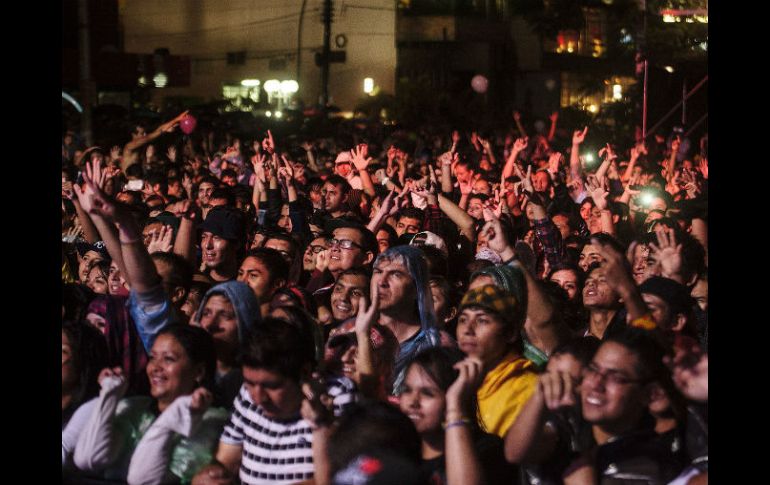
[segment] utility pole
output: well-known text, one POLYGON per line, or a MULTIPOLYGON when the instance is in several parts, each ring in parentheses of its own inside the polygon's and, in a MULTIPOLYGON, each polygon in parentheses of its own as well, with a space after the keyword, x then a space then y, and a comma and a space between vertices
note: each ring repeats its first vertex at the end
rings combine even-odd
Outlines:
POLYGON ((303 24, 304 16, 307 0, 303 0, 302 2, 299 19, 297 39, 297 50, 296 73, 296 79, 298 83, 303 84, 300 78, 301 66, 302 37, 303 24))
POLYGON ((328 84, 329 80, 330 54, 331 50, 330 46, 331 26, 333 19, 333 0, 324 0, 322 15, 322 20, 324 24, 324 38, 321 69, 322 67, 322 105, 324 112, 329 102, 328 84))
POLYGON ((94 90, 91 77, 90 58, 90 42, 88 12, 88 0, 78 0, 78 7, 79 56, 79 88, 83 109, 81 121, 81 133, 85 139, 85 143, 88 147, 93 146, 92 119, 92 110, 94 90))

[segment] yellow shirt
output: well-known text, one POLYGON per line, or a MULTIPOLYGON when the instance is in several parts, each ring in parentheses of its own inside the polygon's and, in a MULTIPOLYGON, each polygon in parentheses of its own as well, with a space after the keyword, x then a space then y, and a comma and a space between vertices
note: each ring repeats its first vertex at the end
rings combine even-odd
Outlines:
POLYGON ((507 431, 517 418, 523 406, 530 398, 536 389, 537 383, 537 375, 534 370, 535 366, 532 362, 510 352, 496 367, 488 372, 477 393, 479 409, 482 422, 486 431, 504 438, 507 431))

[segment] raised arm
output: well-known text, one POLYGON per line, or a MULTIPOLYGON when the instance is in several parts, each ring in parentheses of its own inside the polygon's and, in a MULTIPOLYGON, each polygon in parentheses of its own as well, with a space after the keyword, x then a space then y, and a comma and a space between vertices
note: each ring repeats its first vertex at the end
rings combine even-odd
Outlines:
POLYGON ((460 231, 469 241, 474 242, 476 239, 475 225, 472 217, 463 210, 456 204, 442 194, 438 194, 438 205, 441 210, 453 223, 457 225, 460 231))
POLYGON ((501 177, 501 185, 504 185, 507 178, 514 174, 516 163, 518 156, 528 145, 528 138, 524 137, 515 140, 512 150, 503 169, 501 177))
POLYGON ((114 419, 118 403, 125 393, 128 385, 121 368, 117 367, 112 369, 106 368, 99 374, 99 382, 101 389, 96 405, 86 427, 81 433, 75 448, 74 457, 75 464, 80 470, 92 472, 100 471, 110 465, 117 457, 125 441, 118 434, 114 426, 114 419))
POLYGON ((363 191, 369 196, 374 197, 376 194, 375 188, 370 175, 367 169, 372 159, 371 157, 368 157, 368 146, 365 144, 361 144, 351 150, 353 164, 358 171, 359 176, 361 179, 363 191))
POLYGON ((363 396, 375 399, 379 397, 378 389, 380 378, 373 363, 372 350, 370 338, 371 327, 379 316, 379 290, 377 285, 372 285, 371 292, 371 304, 369 305, 366 298, 362 297, 359 302, 358 314, 356 318, 355 327, 357 343, 357 350, 356 367, 359 377, 358 386, 363 396))
POLYGON ((583 172, 580 160, 580 146, 584 141, 588 131, 588 127, 584 127, 583 131, 579 130, 574 131, 572 139, 572 144, 570 156, 570 174, 572 180, 581 179, 583 172))
POLYGON ((469 406, 471 396, 475 394, 483 378, 482 363, 478 358, 468 357, 454 366, 459 372, 458 378, 448 389, 446 395, 445 454, 447 485, 476 485, 485 483, 485 479, 492 480, 499 477, 484 477, 480 462, 476 453, 469 420, 475 418, 475 410, 469 406))
POLYGON ((551 122, 551 124, 547 139, 550 142, 552 142, 555 136, 558 118, 559 116, 558 111, 554 111, 549 117, 551 122))
POLYGON ((131 141, 125 145, 121 162, 121 169, 125 172, 130 162, 134 162, 134 153, 143 146, 151 142, 159 137, 164 133, 173 131, 182 119, 187 116, 188 112, 187 110, 173 119, 160 125, 152 132, 144 136, 131 141))
POLYGON ((592 239, 592 244, 596 246, 603 259, 602 265, 605 269, 605 277, 608 285, 618 292, 627 310, 628 314, 629 322, 639 319, 651 319, 649 311, 635 283, 627 261, 624 255, 617 251, 608 244, 603 244, 596 239, 592 239))

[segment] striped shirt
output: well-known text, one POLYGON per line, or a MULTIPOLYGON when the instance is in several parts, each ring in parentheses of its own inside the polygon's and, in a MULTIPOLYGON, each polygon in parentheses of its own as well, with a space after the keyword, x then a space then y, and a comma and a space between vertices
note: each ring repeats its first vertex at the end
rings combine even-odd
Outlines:
MULTIPOLYGON (((272 484, 290 484, 312 478, 314 470, 312 456, 312 431, 309 423, 299 416, 295 420, 279 421, 266 417, 259 406, 253 403, 244 385, 234 401, 234 410, 220 438, 220 442, 243 447, 239 476, 243 485, 272 484)), ((347 405, 355 401, 355 386, 352 381, 346 378, 332 378, 327 381, 327 393, 333 400, 335 415, 339 415, 347 405)))

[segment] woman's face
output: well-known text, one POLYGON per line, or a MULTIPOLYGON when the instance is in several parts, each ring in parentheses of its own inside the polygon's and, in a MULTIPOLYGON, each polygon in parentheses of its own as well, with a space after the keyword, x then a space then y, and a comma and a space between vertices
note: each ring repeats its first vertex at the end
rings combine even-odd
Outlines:
POLYGON ((150 393, 158 402, 160 407, 169 406, 177 397, 192 393, 196 386, 196 381, 203 378, 204 371, 202 366, 193 364, 185 350, 175 337, 168 334, 162 334, 155 341, 151 350, 146 369, 150 384, 150 393))
POLYGON ((88 279, 88 273, 90 265, 94 262, 99 261, 103 259, 99 253, 95 251, 87 251, 83 256, 78 258, 79 264, 78 274, 82 283, 86 283, 88 279))
POLYGON ((108 283, 107 278, 99 267, 95 265, 89 270, 87 278, 87 286, 92 289, 95 293, 100 294, 109 294, 109 287, 108 283))
POLYGON ((579 289, 577 276, 572 270, 561 270, 554 272, 550 279, 555 282, 567 292, 570 301, 574 301, 579 289))
POLYGON ((407 372, 402 393, 400 397, 399 405, 402 412, 406 414, 413 422, 419 434, 440 431, 444 417, 446 401, 445 394, 423 369, 418 365, 412 365, 407 372))

